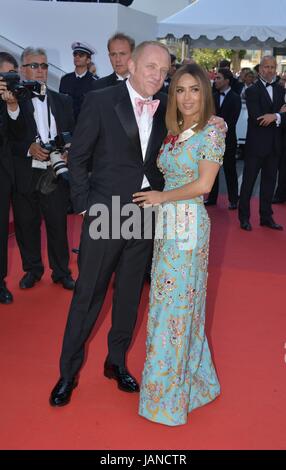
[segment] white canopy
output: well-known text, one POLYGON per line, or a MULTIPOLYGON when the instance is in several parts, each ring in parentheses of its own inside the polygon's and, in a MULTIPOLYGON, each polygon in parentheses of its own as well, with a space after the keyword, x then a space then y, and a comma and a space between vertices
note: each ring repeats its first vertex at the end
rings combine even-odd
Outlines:
POLYGON ((231 0, 196 0, 193 4, 189 5, 184 9, 160 22, 158 26, 158 37, 162 38, 170 34, 178 38, 189 35, 195 47, 214 47, 249 48, 286 47, 286 0, 239 0, 235 2, 231 0))

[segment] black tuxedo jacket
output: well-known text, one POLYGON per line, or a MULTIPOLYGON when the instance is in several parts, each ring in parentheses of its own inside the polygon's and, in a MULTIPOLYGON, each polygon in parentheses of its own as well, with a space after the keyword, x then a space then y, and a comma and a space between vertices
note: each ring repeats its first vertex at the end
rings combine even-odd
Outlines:
POLYGON ((233 84, 234 85, 230 88, 232 88, 232 92, 233 91, 239 95, 240 95, 244 87, 244 83, 238 80, 233 84))
MULTIPOLYGON (((37 134, 37 129, 34 117, 34 108, 31 98, 23 101, 19 104, 20 108, 20 113, 16 121, 9 118, 9 132, 11 149, 13 154, 13 159, 15 170, 16 186, 17 192, 25 193, 29 191, 32 178, 32 158, 27 156, 30 145, 35 141, 37 134)), ((50 105, 51 111, 55 119, 58 133, 63 132, 72 132, 74 127, 74 122, 72 106, 72 101, 70 97, 48 89, 47 93, 50 105)))
POLYGON ((236 125, 240 114, 241 108, 241 99, 239 95, 234 92, 235 91, 230 90, 225 97, 221 107, 220 106, 220 95, 217 91, 214 95, 214 98, 216 111, 216 115, 223 118, 227 124, 228 128, 226 135, 225 144, 226 142, 226 148, 231 148, 236 147, 237 143, 236 129, 236 125))
POLYGON ((98 90, 103 89, 107 87, 114 86, 122 83, 122 80, 118 80, 117 76, 115 72, 113 72, 113 73, 107 76, 101 78, 97 80, 94 80, 93 86, 93 90, 98 90))
MULTIPOLYGON (((281 138, 281 126, 277 127, 275 122, 266 127, 260 126, 257 120, 258 117, 268 113, 279 113, 280 108, 284 103, 284 89, 279 85, 276 82, 273 87, 273 101, 272 101, 264 84, 263 84, 259 78, 256 83, 247 89, 245 93, 248 112, 248 125, 246 141, 246 150, 249 155, 253 154, 262 157, 270 155, 274 152, 280 156, 282 143, 281 138)), ((282 126, 285 120, 283 115, 282 120, 282 126)))
POLYGON ((112 196, 119 195, 121 203, 132 203, 132 194, 140 190, 143 178, 145 173, 152 188, 158 190, 162 190, 164 183, 163 177, 157 167, 156 162, 159 150, 166 133, 165 116, 167 96, 159 92, 154 98, 160 99, 160 104, 153 118, 153 124, 144 162, 142 155, 138 128, 132 105, 125 81, 120 85, 89 93, 85 99, 75 132, 69 156, 69 163, 72 201, 76 212, 80 213, 95 203, 101 203, 110 204, 112 196), (89 179, 87 170, 86 162, 92 157, 92 171, 89 179))
POLYGON ((6 103, 0 100, 0 185, 3 178, 9 178, 14 183, 14 178, 13 161, 10 149, 8 145, 8 124, 7 126, 8 120, 7 121, 6 103))

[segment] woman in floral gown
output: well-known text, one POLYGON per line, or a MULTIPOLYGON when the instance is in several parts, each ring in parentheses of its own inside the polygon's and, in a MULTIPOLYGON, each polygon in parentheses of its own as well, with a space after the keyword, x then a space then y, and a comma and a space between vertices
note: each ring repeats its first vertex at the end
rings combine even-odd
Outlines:
POLYGON ((224 151, 224 136, 220 130, 207 123, 213 112, 213 103, 209 79, 203 69, 196 64, 190 64, 179 69, 174 76, 170 87, 166 121, 169 133, 162 146, 158 159, 158 165, 165 177, 165 187, 163 192, 153 191, 136 193, 133 200, 142 206, 148 204, 159 206, 152 269, 152 279, 150 295, 150 307, 147 330, 147 355, 144 367, 140 396, 140 415, 152 421, 172 426, 186 424, 188 412, 214 400, 220 394, 220 388, 205 334, 205 310, 210 224, 203 202, 203 195, 210 191, 221 164, 224 151))

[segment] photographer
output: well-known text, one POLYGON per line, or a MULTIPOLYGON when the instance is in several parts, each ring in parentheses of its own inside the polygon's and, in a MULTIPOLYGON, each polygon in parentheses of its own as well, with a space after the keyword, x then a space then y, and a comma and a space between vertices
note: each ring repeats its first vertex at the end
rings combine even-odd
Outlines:
MULTIPOLYGON (((7 127, 6 104, 4 100, 0 98, 0 199, 1 203, 0 212, 0 304, 10 304, 13 300, 13 296, 6 286, 5 279, 7 275, 7 264, 9 221, 9 213, 14 177, 12 157, 8 144, 7 133, 7 127)), ((17 71, 18 67, 17 61, 9 54, 5 52, 0 52, 0 73, 5 73, 13 71, 17 71)), ((3 79, 0 76, 0 96, 4 98, 6 101, 10 101, 10 107, 15 109, 15 100, 11 93, 7 91, 6 85, 3 79)))
MULTIPOLYGON (((49 264, 52 271, 53 282, 62 284, 64 288, 71 290, 75 287, 69 268, 69 255, 67 235, 67 210, 69 195, 69 188, 65 181, 59 177, 55 178, 51 165, 50 156, 50 142, 54 140, 57 134, 73 131, 74 123, 71 98, 47 89, 46 95, 34 94, 29 98, 19 99, 13 109, 8 105, 10 137, 15 169, 16 189, 14 204, 16 235, 22 259, 23 269, 26 273, 20 281, 20 288, 24 289, 31 288, 41 279, 44 271, 41 254, 41 218, 43 217, 46 226, 49 264)), ((35 80, 41 83, 47 83, 48 67, 47 55, 44 49, 25 48, 21 57, 21 73, 26 80, 35 80)))

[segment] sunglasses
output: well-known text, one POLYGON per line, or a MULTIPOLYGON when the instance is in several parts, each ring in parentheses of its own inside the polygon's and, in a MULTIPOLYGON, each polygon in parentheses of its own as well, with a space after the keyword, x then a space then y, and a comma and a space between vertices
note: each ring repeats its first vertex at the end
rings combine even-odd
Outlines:
POLYGON ((39 67, 44 70, 47 70, 49 66, 49 64, 45 63, 30 63, 28 64, 24 64, 21 66, 26 67, 30 67, 32 69, 38 69, 39 67))

